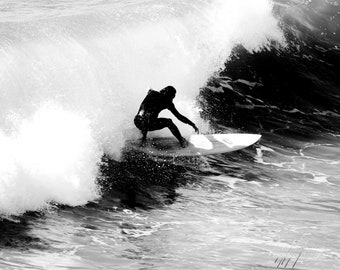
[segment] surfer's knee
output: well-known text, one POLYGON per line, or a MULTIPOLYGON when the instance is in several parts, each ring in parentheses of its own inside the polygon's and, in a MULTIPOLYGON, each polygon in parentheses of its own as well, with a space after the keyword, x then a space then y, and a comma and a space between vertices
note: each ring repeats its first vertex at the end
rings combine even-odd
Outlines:
POLYGON ((179 132, 178 128, 173 122, 171 119, 167 119, 167 121, 166 125, 173 134, 177 137, 179 137, 179 132))
POLYGON ((173 127, 174 125, 173 121, 171 119, 165 118, 164 121, 165 125, 169 128, 173 127))
POLYGON ((142 131, 147 130, 145 118, 144 120, 143 117, 139 115, 137 115, 136 117, 135 115, 134 122, 135 126, 142 131))
POLYGON ((134 122, 135 126, 139 129, 141 129, 141 119, 139 118, 141 118, 138 114, 136 117, 135 115, 134 122))

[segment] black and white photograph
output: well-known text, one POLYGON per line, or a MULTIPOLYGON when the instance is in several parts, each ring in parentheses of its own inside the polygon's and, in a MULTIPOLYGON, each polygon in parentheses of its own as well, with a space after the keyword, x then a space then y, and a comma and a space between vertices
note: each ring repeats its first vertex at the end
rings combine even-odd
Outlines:
POLYGON ((340 0, 0 0, 0 270, 7 270, 183 270, 273 270, 277 269, 314 270, 340 270, 340 0))

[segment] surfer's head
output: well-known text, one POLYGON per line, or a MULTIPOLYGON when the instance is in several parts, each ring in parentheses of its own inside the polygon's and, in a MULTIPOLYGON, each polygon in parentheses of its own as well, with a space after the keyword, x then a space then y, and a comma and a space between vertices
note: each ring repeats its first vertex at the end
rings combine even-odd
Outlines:
POLYGON ((173 100, 176 95, 176 89, 172 86, 168 86, 166 87, 161 90, 160 89, 160 93, 164 95, 167 98, 173 100))

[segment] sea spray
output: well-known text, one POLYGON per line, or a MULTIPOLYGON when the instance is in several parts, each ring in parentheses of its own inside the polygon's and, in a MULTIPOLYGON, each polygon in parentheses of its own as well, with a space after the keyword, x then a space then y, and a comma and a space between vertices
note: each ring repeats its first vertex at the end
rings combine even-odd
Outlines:
POLYGON ((93 137, 89 121, 85 118, 51 103, 45 103, 31 118, 23 119, 17 130, 9 135, 0 134, 1 153, 0 158, 1 163, 0 176, 0 214, 18 214, 30 210, 40 210, 48 206, 49 202, 71 205, 79 205, 98 198, 99 191, 95 181, 97 174, 101 153, 93 137))

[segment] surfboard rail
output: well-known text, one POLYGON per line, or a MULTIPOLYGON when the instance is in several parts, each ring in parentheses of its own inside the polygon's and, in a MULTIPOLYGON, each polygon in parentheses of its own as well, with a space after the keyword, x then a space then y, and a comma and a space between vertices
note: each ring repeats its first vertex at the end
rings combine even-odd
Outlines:
POLYGON ((146 145, 144 147, 140 146, 140 141, 131 141, 127 144, 134 149, 155 156, 167 156, 171 157, 188 156, 197 156, 218 154, 236 151, 247 147, 255 143, 260 140, 261 136, 260 134, 234 133, 230 133, 226 134, 195 134, 187 138, 189 145, 182 149, 175 137, 161 137, 149 138, 146 145))

